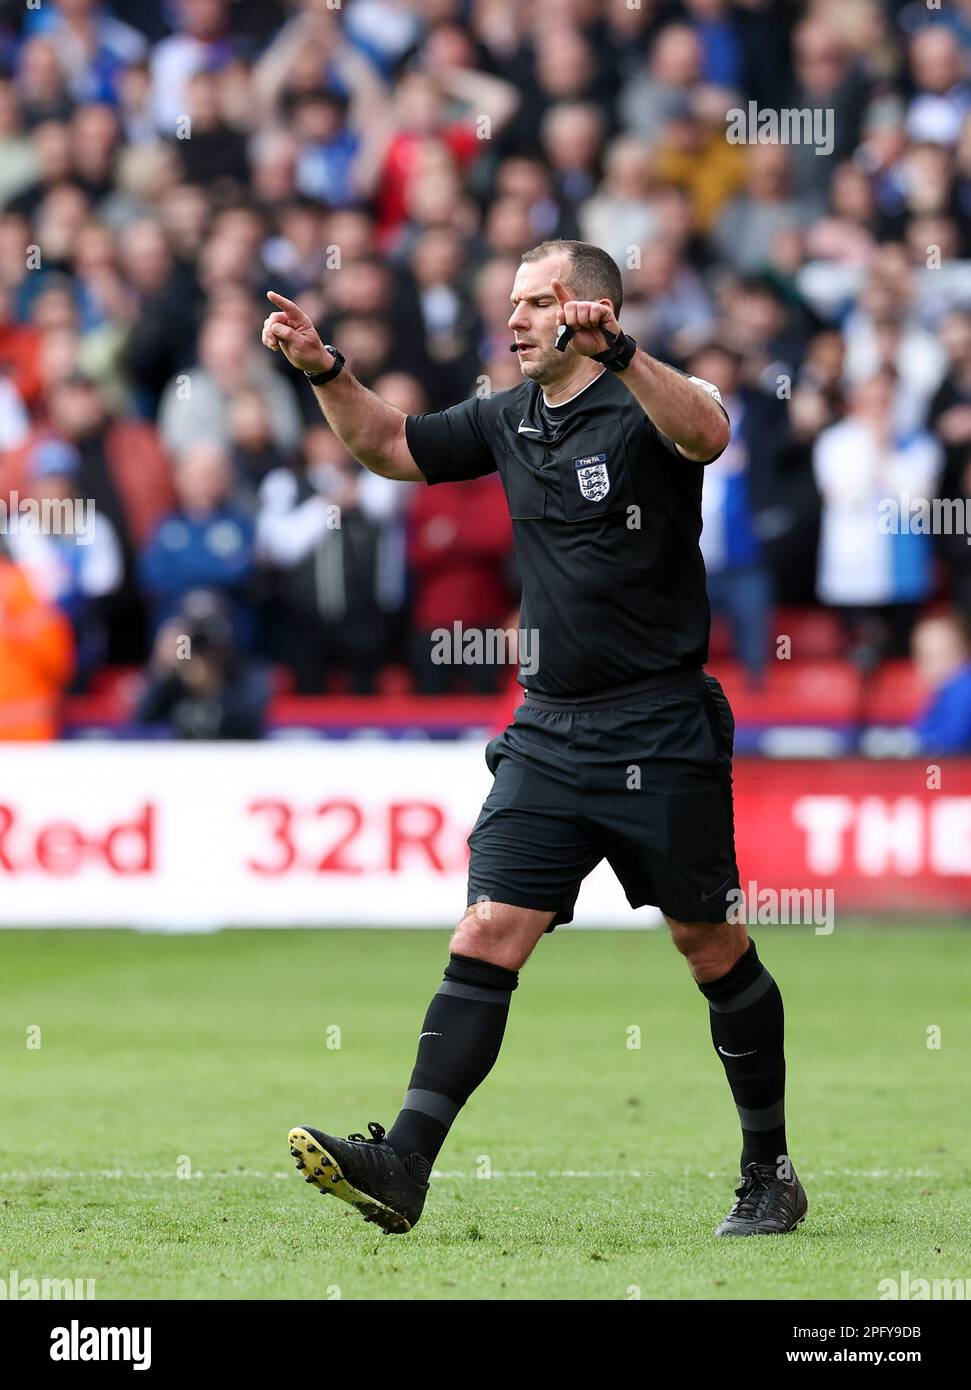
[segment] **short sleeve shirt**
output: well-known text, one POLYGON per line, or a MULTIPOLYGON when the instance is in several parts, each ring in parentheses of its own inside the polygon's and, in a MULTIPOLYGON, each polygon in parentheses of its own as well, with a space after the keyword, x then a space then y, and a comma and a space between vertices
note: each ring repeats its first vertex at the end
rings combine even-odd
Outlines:
MULTIPOLYGON (((412 456, 430 484, 468 479, 498 471, 507 496, 523 590, 520 626, 531 630, 533 670, 522 683, 541 696, 585 698, 611 692, 658 674, 698 668, 707 660, 710 620, 704 565, 699 545, 704 464, 685 459, 656 427, 616 374, 605 371, 570 401, 554 407, 545 404, 540 386, 532 380, 486 398, 473 398, 444 411, 407 417, 406 434, 412 456)), ((715 387, 699 382, 717 398, 715 387)))

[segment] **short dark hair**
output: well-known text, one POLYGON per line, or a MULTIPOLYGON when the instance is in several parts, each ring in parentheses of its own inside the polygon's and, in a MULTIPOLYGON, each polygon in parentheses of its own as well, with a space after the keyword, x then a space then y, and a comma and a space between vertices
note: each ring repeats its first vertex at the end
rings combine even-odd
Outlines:
POLYGON ((608 297, 613 307, 615 315, 619 315, 623 300, 622 276, 619 267, 608 253, 596 245, 578 240, 556 239, 543 242, 523 254, 520 263, 530 263, 541 260, 552 254, 563 253, 570 255, 570 287, 579 295, 592 301, 608 297))

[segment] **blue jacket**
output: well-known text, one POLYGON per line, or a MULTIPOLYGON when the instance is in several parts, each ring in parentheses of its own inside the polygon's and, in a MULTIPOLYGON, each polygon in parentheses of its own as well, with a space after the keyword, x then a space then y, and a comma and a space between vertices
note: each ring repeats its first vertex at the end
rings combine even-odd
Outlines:
POLYGON ((916 721, 914 727, 920 739, 922 752, 956 753, 971 752, 971 662, 968 662, 936 691, 916 721))
POLYGON ((190 518, 180 512, 173 512, 163 519, 140 557, 140 576, 150 602, 153 633, 170 617, 178 613, 185 595, 196 588, 221 592, 230 603, 235 637, 241 647, 249 647, 255 634, 255 621, 249 594, 250 582, 254 574, 254 525, 248 516, 232 507, 223 507, 204 519, 190 518))

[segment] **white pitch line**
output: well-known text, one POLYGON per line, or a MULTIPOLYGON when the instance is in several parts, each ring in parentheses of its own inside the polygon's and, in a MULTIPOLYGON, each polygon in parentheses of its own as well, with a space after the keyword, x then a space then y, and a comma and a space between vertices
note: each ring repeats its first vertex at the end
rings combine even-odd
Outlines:
MULTIPOLYGON (((133 1171, 112 1169, 90 1170, 43 1169, 31 1171, 14 1170, 0 1173, 0 1182, 73 1181, 100 1179, 147 1181, 254 1180, 281 1180, 293 1178, 294 1169, 268 1171, 254 1170, 214 1171, 197 1170, 184 1179, 171 1170, 133 1171)), ((656 1170, 493 1170, 487 1179, 467 1170, 436 1170, 431 1175, 433 1179, 456 1180, 474 1179, 480 1181, 514 1180, 589 1179, 650 1178, 660 1176, 656 1170)), ((824 1169, 800 1171, 800 1176, 810 1181, 820 1178, 857 1177, 879 1179, 923 1178, 937 1179, 946 1175, 925 1169, 824 1169)), ((710 1171, 698 1173, 685 1172, 676 1176, 687 1179, 700 1178, 723 1181, 733 1176, 727 1172, 710 1171)))

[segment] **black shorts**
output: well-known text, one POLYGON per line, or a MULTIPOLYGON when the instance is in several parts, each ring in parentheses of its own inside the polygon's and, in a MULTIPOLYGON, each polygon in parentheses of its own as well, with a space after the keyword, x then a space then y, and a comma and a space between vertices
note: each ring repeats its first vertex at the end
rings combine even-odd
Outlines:
POLYGON ((486 762, 496 778, 469 839, 468 903, 487 900, 556 913, 550 928, 571 921, 581 881, 606 857, 632 906, 655 905, 667 916, 683 922, 725 922, 729 906, 728 895, 740 886, 735 858, 731 769, 735 720, 719 682, 701 670, 659 680, 657 688, 603 707, 566 707, 528 695, 508 728, 487 744, 486 762))

